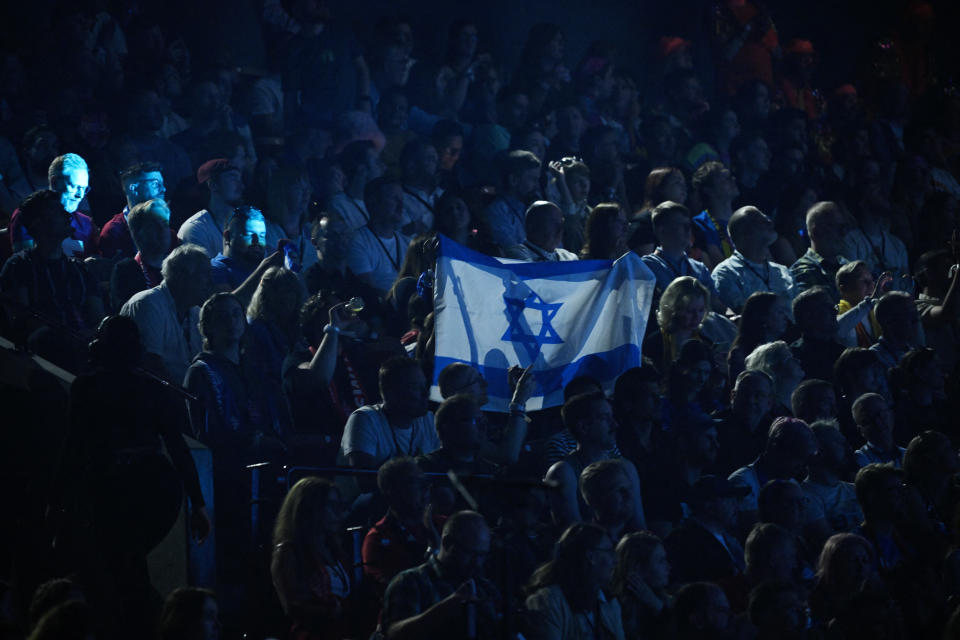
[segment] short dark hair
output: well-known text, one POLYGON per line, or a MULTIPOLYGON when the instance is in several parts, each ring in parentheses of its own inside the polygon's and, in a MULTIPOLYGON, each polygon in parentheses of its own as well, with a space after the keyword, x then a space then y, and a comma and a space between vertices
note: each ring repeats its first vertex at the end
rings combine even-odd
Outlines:
POLYGON ((255 207, 247 205, 242 205, 237 207, 234 213, 229 219, 224 227, 223 235, 232 240, 236 231, 239 230, 243 231, 248 220, 261 220, 265 222, 264 214, 260 210, 255 207))
POLYGON ((806 316, 809 312, 810 308, 814 306, 819 300, 824 299, 828 301, 832 304, 833 300, 829 290, 823 286, 815 286, 801 292, 793 299, 792 306, 792 311, 798 326, 802 329, 802 323, 801 318, 806 316))
POLYGON ((689 218, 690 214, 689 210, 682 204, 671 201, 665 201, 655 206, 651 212, 651 221, 655 233, 657 233, 670 215, 683 215, 689 218))
POLYGON ((406 372, 415 369, 420 369, 421 364, 417 361, 406 356, 395 356, 387 360, 381 364, 378 374, 379 385, 381 389, 391 388, 404 379, 406 372))
POLYGON ((719 175, 728 168, 722 162, 716 161, 708 161, 697 168, 692 177, 691 182, 694 191, 702 197, 703 190, 711 184, 715 177, 719 175))
POLYGON ((476 400, 472 395, 464 393, 458 393, 444 400, 435 413, 434 421, 437 434, 442 442, 446 442, 452 434, 451 430, 455 430, 462 424, 471 418, 478 407, 476 400))
POLYGON ((889 321, 891 317, 891 311, 898 305, 908 304, 913 305, 913 300, 909 293, 901 291, 892 291, 883 295, 877 303, 875 307, 875 314, 878 324, 883 328, 889 321))
POLYGON ((834 363, 833 371, 834 375, 834 381, 842 393, 846 394, 849 390, 855 375, 871 366, 883 366, 875 352, 863 347, 852 347, 844 350, 834 363))
POLYGON ((126 168, 120 174, 121 185, 125 189, 132 183, 142 176, 147 173, 162 172, 162 166, 159 162, 145 161, 136 163, 126 168))
POLYGON ((872 463, 863 467, 857 472, 854 483, 857 500, 865 514, 868 518, 874 506, 874 498, 882 486, 883 481, 890 476, 901 480, 904 474, 892 463, 872 463))
POLYGON ((561 416, 563 424, 576 438, 577 434, 576 426, 582 421, 587 419, 592 416, 594 405, 601 401, 606 401, 606 397, 602 391, 590 391, 573 396, 565 402, 561 410, 561 416))
POLYGON ((43 189, 32 193, 22 200, 19 206, 20 221, 30 235, 36 237, 42 233, 42 228, 46 216, 60 208, 65 216, 67 214, 61 203, 59 194, 49 189, 43 189))
POLYGON ((809 417, 807 413, 809 408, 808 405, 812 400, 816 391, 827 390, 835 394, 833 384, 825 380, 814 378, 803 380, 796 388, 791 395, 791 408, 795 416, 805 420, 809 417))
POLYGON ((388 497, 391 495, 394 487, 398 486, 400 479, 421 472, 413 457, 399 456, 388 460, 381 465, 377 472, 377 485, 382 494, 388 497))
POLYGON ((541 166, 541 162, 532 152, 524 150, 513 150, 499 157, 498 162, 499 174, 502 184, 506 184, 509 179, 509 177, 531 169, 539 169, 541 166))

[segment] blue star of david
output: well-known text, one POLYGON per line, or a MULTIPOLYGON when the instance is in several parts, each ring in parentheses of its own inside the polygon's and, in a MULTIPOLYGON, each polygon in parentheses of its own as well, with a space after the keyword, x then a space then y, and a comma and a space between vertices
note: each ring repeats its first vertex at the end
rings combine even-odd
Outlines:
POLYGON ((524 299, 505 296, 506 309, 510 324, 502 339, 510 341, 523 346, 532 362, 536 360, 539 355, 544 344, 560 344, 564 342, 550 323, 563 303, 546 303, 535 293, 531 291, 524 299), (534 334, 523 313, 527 309, 541 312, 541 324, 538 334, 534 334))

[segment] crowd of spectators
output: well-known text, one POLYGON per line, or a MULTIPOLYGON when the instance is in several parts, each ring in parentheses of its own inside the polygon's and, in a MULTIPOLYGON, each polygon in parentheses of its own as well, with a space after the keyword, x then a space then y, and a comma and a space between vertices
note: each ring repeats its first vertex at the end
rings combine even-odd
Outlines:
POLYGON ((811 19, 760 0, 690 2, 692 29, 654 34, 648 57, 628 61, 600 31, 577 58, 565 43, 570 30, 531 13, 519 56, 494 46, 483 5, 441 34, 424 34, 417 15, 368 15, 361 25, 341 18, 344 6, 322 0, 249 0, 231 5, 230 28, 183 5, 183 20, 163 2, 106 0, 47 11, 44 4, 6 9, 0 83, 0 278, 3 422, 0 629, 3 638, 298 638, 759 639, 960 638, 960 96, 950 3, 899 0, 858 37, 843 32, 843 48, 804 32, 811 19), (527 413, 536 373, 514 366, 504 380, 487 380, 469 364, 433 367, 433 286, 438 234, 489 256, 534 262, 613 260, 634 251, 657 279, 640 366, 621 372, 612 390, 585 376, 563 388, 563 406, 527 413), (183 512, 192 545, 212 544, 216 571, 197 584, 158 594, 147 558, 183 512), (213 483, 203 484, 190 450, 194 439, 211 450, 213 483), (486 412, 488 384, 511 394, 508 413, 486 412), (444 401, 428 399, 434 379, 444 401))

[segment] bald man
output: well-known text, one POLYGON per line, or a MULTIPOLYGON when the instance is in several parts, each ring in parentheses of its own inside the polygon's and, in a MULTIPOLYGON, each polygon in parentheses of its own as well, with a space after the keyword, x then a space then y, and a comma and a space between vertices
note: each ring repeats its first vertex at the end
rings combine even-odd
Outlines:
POLYGON ((734 212, 729 221, 727 229, 735 247, 733 254, 718 264, 711 275, 721 301, 734 312, 740 313, 745 302, 752 293, 759 291, 769 291, 780 295, 789 301, 793 296, 793 278, 787 268, 769 260, 769 248, 777 239, 778 235, 770 218, 754 206, 745 206, 734 212))
POLYGON ((505 255, 509 258, 533 262, 556 261, 568 261, 577 259, 576 255, 562 248, 562 243, 564 227, 564 217, 559 207, 551 202, 543 200, 537 200, 527 208, 525 216, 525 224, 526 238, 522 243, 511 246, 505 249, 505 255))

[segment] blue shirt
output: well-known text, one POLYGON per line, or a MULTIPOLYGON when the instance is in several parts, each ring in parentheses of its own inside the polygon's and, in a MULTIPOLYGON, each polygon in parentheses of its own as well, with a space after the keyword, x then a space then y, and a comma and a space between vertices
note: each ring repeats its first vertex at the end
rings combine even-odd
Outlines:
POLYGON ((649 267, 656 277, 657 287, 661 294, 674 279, 683 276, 692 276, 704 285, 710 292, 712 299, 718 295, 708 269, 703 263, 688 256, 684 253, 678 263, 664 256, 659 246, 655 252, 641 257, 642 261, 649 267))
POLYGON ((226 257, 223 253, 219 253, 215 258, 211 259, 211 278, 216 285, 225 284, 232 290, 238 288, 250 275, 253 271, 244 267, 236 260, 232 258, 226 257))

